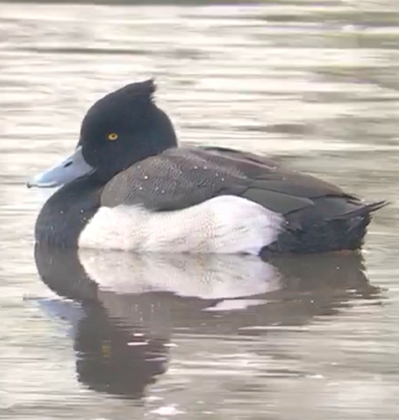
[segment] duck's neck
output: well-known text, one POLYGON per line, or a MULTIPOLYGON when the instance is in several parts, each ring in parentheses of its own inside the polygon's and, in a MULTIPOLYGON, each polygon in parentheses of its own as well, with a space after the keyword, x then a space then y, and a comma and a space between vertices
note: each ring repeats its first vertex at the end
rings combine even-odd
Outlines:
POLYGON ((64 186, 48 199, 41 211, 38 217, 35 228, 35 238, 37 243, 60 247, 76 248, 78 243, 79 236, 84 227, 96 212, 100 205, 100 195, 103 188, 102 186, 86 179, 81 179, 64 186))

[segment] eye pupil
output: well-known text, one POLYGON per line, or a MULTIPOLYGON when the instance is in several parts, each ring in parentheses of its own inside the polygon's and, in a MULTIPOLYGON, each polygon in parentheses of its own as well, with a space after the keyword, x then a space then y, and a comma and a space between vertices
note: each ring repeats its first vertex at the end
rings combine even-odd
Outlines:
POLYGON ((108 136, 108 139, 112 141, 116 140, 118 138, 118 134, 114 133, 110 133, 108 136))

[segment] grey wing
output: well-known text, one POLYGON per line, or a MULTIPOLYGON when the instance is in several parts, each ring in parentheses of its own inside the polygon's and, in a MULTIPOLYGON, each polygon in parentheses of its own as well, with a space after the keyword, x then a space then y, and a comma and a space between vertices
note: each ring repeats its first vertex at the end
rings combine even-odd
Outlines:
POLYGON ((249 199, 277 213, 286 214, 308 207, 314 206, 315 200, 327 197, 339 197, 338 205, 344 209, 331 209, 334 213, 344 211, 347 199, 355 198, 347 195, 338 187, 304 174, 283 169, 273 160, 248 153, 222 148, 209 147, 207 148, 182 148, 170 149, 161 154, 147 159, 129 168, 112 179, 105 187, 102 194, 102 205, 111 207, 122 204, 133 205, 141 205, 146 208, 162 211, 180 209, 189 207, 219 195, 234 195, 249 199))
POLYGON ((202 202, 220 194, 223 189, 230 185, 239 185, 245 182, 245 178, 241 172, 235 168, 220 165, 207 159, 207 154, 201 156, 195 153, 195 148, 180 148, 168 150, 159 155, 148 158, 120 173, 107 183, 103 191, 101 199, 102 205, 112 207, 122 204, 131 205, 141 205, 146 208, 161 211, 182 209, 202 202))

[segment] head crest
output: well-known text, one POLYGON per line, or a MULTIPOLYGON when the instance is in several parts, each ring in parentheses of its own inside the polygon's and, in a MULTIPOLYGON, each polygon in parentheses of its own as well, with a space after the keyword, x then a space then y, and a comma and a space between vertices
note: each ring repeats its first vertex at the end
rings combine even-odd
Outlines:
POLYGON ((137 98, 148 99, 152 99, 153 95, 156 90, 156 85, 154 79, 150 79, 145 81, 132 83, 127 85, 124 88, 120 89, 130 96, 137 98))
MULTIPOLYGON (((113 116, 131 112, 131 106, 136 106, 136 113, 140 112, 141 108, 145 109, 146 105, 151 103, 153 99, 153 94, 156 90, 156 86, 153 79, 129 84, 110 93, 109 93, 94 103, 88 111, 85 119, 94 117, 98 118, 98 114, 103 118, 113 118, 113 116)), ((99 123, 96 119, 95 124, 99 123)))

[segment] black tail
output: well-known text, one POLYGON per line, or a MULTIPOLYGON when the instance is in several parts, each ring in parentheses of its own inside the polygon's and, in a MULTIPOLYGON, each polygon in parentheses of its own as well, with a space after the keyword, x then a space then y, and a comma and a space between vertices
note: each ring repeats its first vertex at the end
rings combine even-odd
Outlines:
POLYGON ((364 205, 348 212, 334 217, 334 220, 341 219, 348 219, 346 220, 360 216, 366 216, 384 207, 390 203, 388 202, 384 200, 385 201, 380 201, 364 205))
POLYGON ((366 230, 371 220, 371 214, 389 204, 385 201, 380 201, 365 205, 345 215, 344 218, 345 227, 341 232, 342 249, 359 249, 363 244, 366 233, 366 230))
POLYGON ((288 229, 280 234, 276 242, 269 246, 266 250, 271 252, 294 253, 319 253, 346 250, 355 250, 362 247, 367 228, 371 220, 371 213, 387 205, 387 201, 380 201, 374 203, 361 205, 347 212, 314 224, 308 223, 305 228, 290 230, 288 229))

